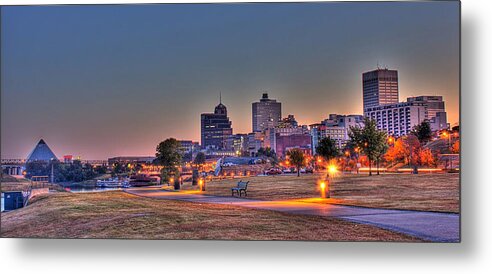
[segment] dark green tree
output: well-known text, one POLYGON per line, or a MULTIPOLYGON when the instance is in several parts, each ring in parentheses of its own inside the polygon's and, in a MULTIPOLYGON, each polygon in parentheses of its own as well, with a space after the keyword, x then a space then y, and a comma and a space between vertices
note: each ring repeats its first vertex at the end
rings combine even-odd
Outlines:
POLYGON ((98 175, 102 175, 107 173, 107 169, 108 170, 106 165, 99 165, 101 166, 96 166, 94 169, 94 170, 98 175))
POLYGON ((53 160, 48 162, 44 161, 35 161, 26 163, 26 178, 32 178, 32 176, 51 176, 51 171, 53 167, 54 182, 80 182, 92 179, 96 177, 98 173, 95 168, 91 165, 87 163, 83 164, 78 160, 76 160, 71 163, 62 163, 58 160, 53 160))
POLYGON ((316 148, 316 154, 322 157, 327 161, 329 161, 339 155, 339 151, 336 145, 335 141, 328 137, 327 137, 320 140, 318 145, 316 148))
POLYGON ((287 154, 292 165, 296 166, 297 170, 297 175, 299 178, 300 174, 300 168, 304 166, 305 162, 305 158, 304 154, 301 149, 295 148, 288 151, 287 154))
MULTIPOLYGON (((377 143, 375 150, 375 155, 377 167, 377 175, 381 174, 380 173, 379 171, 380 163, 382 159, 387 151, 389 147, 388 143, 386 141, 381 141, 377 143)), ((378 138, 384 138, 384 140, 386 140, 386 133, 381 131, 377 134, 383 136, 378 136, 378 138)))
POLYGON ((185 162, 192 162, 193 160, 192 156, 192 152, 190 151, 191 152, 187 152, 183 153, 182 161, 185 162))
MULTIPOLYGON (((381 152, 385 150, 385 146, 387 137, 386 132, 377 129, 375 121, 365 116, 363 127, 357 126, 350 126, 349 136, 352 142, 367 156, 369 164, 369 176, 372 176, 372 163, 377 160, 381 158, 384 153, 381 152)), ((386 147, 387 150, 387 144, 386 147)))
POLYGON ((206 157, 204 153, 202 152, 198 152, 193 162, 194 164, 199 166, 205 164, 206 160, 206 157))
POLYGON ((118 174, 121 174, 129 172, 129 169, 127 165, 118 162, 114 164, 112 170, 112 176, 114 176, 118 174))
POLYGON ((269 158, 274 165, 277 163, 278 163, 278 158, 276 154, 275 150, 269 147, 265 148, 261 147, 257 152, 257 156, 260 157, 265 157, 269 158))
POLYGON ((421 144, 425 144, 432 139, 432 131, 430 125, 431 124, 427 121, 423 121, 423 122, 417 125, 413 128, 411 133, 415 135, 418 139, 421 144))
POLYGON ((181 164, 182 159, 182 155, 180 149, 180 142, 173 138, 170 138, 163 141, 157 146, 156 151, 156 163, 163 166, 161 170, 161 182, 169 182, 170 178, 174 177, 175 182, 179 179, 179 167, 181 164))

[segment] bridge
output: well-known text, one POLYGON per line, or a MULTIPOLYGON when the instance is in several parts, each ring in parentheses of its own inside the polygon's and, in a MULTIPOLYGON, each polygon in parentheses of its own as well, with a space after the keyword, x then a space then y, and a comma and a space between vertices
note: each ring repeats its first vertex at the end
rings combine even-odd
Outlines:
POLYGON ((24 159, 1 159, 1 163, 2 171, 6 174, 14 176, 19 175, 23 175, 23 170, 24 172, 26 160, 24 159))
MULTIPOLYGON (((27 161, 26 159, 1 159, 1 162, 2 172, 6 174, 14 176, 19 175, 23 175, 23 173, 25 169, 25 165, 27 161)), ((86 164, 86 163, 90 164, 94 166, 101 166, 108 165, 108 161, 106 160, 79 160, 82 164, 86 164)), ((60 160, 61 163, 64 163, 64 161, 60 160)))

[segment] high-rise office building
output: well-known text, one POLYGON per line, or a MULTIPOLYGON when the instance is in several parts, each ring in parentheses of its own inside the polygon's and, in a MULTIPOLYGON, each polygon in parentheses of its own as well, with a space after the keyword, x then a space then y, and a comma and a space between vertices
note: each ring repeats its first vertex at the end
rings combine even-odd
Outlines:
POLYGON ((394 104, 399 102, 398 81, 398 72, 395 70, 382 69, 378 68, 378 69, 371 71, 363 73, 362 77, 363 87, 363 107, 365 112, 367 108, 374 107, 381 105, 388 104, 394 104))
POLYGON ((202 148, 206 149, 217 150, 223 150, 227 148, 227 142, 228 138, 232 135, 233 131, 232 127, 232 123, 227 115, 227 107, 220 102, 215 108, 214 113, 205 113, 201 114, 201 144, 202 148))
POLYGON ((262 97, 259 102, 254 102, 252 105, 252 126, 253 132, 261 132, 268 128, 272 128, 276 127, 281 119, 281 103, 273 99, 268 99, 268 93, 263 93, 262 97))
POLYGON ((427 114, 427 118, 430 119, 436 117, 437 113, 440 112, 445 112, 445 103, 442 96, 419 96, 415 97, 409 97, 407 98, 407 102, 413 102, 422 103, 426 108, 427 114))
POLYGON ((348 115, 330 114, 328 119, 325 120, 318 124, 314 124, 310 126, 311 130, 312 141, 313 147, 313 151, 315 151, 318 145, 320 140, 328 137, 333 140, 338 148, 341 149, 345 146, 350 139, 349 136, 350 128, 358 126, 361 127, 364 125, 363 120, 364 119, 362 115, 348 115))
POLYGON ((290 114, 289 113, 288 117, 284 118, 280 121, 279 122, 277 126, 279 128, 297 127, 298 125, 298 123, 295 118, 294 115, 290 114))
POLYGON ((425 107, 422 104, 413 102, 405 102, 401 103, 383 105, 367 108, 365 111, 365 116, 375 121, 378 129, 385 131, 390 135, 398 137, 410 133, 413 127, 421 123, 427 119, 425 107))
POLYGON ((436 131, 448 128, 447 115, 445 109, 445 103, 442 96, 419 96, 415 97, 411 97, 407 98, 407 102, 409 102, 423 105, 426 110, 426 119, 429 121, 432 131, 436 131))
POLYGON ((248 134, 234 134, 229 137, 227 141, 227 150, 236 152, 236 156, 244 155, 242 154, 246 155, 248 150, 248 134))

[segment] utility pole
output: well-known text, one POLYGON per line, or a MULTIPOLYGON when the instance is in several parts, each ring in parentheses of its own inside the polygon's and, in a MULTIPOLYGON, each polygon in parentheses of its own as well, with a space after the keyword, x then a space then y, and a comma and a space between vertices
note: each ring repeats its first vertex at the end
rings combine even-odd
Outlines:
POLYGON ((51 183, 54 183, 54 166, 53 159, 51 159, 51 183))

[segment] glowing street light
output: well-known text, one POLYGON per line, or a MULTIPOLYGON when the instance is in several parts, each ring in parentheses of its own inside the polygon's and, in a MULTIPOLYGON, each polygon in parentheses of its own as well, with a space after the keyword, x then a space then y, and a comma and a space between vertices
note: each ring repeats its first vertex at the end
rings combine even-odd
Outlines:
POLYGON ((360 165, 359 160, 359 153, 360 149, 359 147, 355 147, 354 150, 356 154, 355 153, 356 159, 356 169, 358 175, 359 173, 359 169, 360 165))
POLYGON ((319 187, 320 185, 321 197, 322 198, 326 198, 327 196, 326 189, 327 183, 325 181, 321 181, 319 187))
POLYGON ((329 188, 329 184, 330 182, 327 177, 327 179, 325 180, 321 180, 319 183, 320 194, 321 198, 330 198, 329 188))
POLYGON ((200 178, 198 181, 199 186, 200 190, 201 191, 205 191, 205 180, 204 182, 203 178, 200 178))
POLYGON ((392 136, 389 136, 388 140, 388 144, 390 145, 394 144, 395 140, 396 139, 392 136))
POLYGON ((333 178, 337 171, 337 167, 336 166, 332 164, 333 165, 329 165, 328 169, 328 173, 331 178, 333 178))
POLYGON ((442 134, 443 137, 448 139, 448 147, 452 146, 451 145, 451 134, 446 131, 443 131, 442 134))

